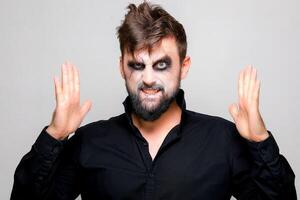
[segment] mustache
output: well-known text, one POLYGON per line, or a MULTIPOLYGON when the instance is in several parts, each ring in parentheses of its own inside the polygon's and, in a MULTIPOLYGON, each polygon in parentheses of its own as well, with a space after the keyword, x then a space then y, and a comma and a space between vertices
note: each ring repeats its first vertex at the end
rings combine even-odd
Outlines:
POLYGON ((164 87, 162 85, 156 84, 150 86, 143 83, 140 83, 138 86, 138 90, 148 89, 157 90, 164 91, 164 87))

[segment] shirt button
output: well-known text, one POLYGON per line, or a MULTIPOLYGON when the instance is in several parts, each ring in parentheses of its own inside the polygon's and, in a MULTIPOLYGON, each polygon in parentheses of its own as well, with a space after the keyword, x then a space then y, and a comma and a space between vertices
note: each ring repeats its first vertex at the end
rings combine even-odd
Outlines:
POLYGON ((264 154, 266 154, 266 150, 262 149, 261 148, 261 153, 264 154))
POLYGON ((47 164, 51 164, 53 162, 49 160, 45 160, 46 165, 47 164))
POLYGON ((54 147, 53 152, 54 153, 56 153, 54 154, 58 153, 60 148, 58 147, 54 147))
POLYGON ((149 175, 150 178, 153 178, 154 176, 153 172, 152 174, 151 172, 149 175))

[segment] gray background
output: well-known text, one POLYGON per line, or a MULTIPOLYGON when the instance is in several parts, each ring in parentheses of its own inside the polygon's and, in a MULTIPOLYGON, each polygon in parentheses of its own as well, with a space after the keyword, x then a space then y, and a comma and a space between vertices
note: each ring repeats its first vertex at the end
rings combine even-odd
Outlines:
MULTIPOLYGON (((0 199, 8 199, 12 188, 14 171, 22 156, 28 151, 43 127, 49 123, 55 103, 53 81, 53 76, 60 74, 60 64, 68 59, 77 65, 81 73, 81 83, 82 99, 92 99, 93 107, 83 124, 116 115, 123 112, 122 102, 126 95, 126 91, 118 69, 119 48, 115 33, 116 28, 123 18, 128 1, 68 0, 34 1, 0 0, 0 106, 1 139, 0 144, 0 199)), ((300 28, 299 1, 286 0, 204 1, 187 1, 172 0, 168 1, 153 1, 163 6, 185 26, 189 42, 188 53, 192 59, 192 66, 188 76, 181 86, 185 90, 188 109, 213 115, 217 115, 231 120, 228 110, 229 104, 237 100, 237 82, 238 72, 247 64, 255 65, 262 83, 260 102, 262 114, 268 129, 272 131, 280 147, 281 152, 288 160, 297 176, 300 172, 299 147, 300 143, 299 128, 299 98, 300 28)), ((296 186, 299 191, 300 183, 296 180, 296 186)))

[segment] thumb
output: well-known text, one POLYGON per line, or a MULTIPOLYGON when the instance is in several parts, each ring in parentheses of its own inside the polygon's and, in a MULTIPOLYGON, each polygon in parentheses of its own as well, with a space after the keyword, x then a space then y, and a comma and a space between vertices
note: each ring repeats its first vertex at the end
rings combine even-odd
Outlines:
POLYGON ((89 111, 92 105, 91 101, 85 101, 80 110, 82 118, 84 118, 89 111))
POLYGON ((229 108, 229 112, 231 115, 234 121, 236 122, 237 116, 239 112, 239 108, 238 108, 237 104, 234 103, 230 105, 229 108))

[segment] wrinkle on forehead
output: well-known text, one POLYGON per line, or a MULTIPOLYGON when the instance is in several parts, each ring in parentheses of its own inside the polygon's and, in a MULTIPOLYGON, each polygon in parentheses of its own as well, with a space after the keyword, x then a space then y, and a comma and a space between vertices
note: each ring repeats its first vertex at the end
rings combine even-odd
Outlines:
MULTIPOLYGON (((178 50, 175 39, 174 37, 165 37, 167 38, 163 38, 160 42, 155 45, 150 49, 145 48, 140 50, 136 51, 133 56, 134 58, 137 62, 141 62, 147 64, 151 64, 162 57, 163 57, 166 55, 177 55, 179 59, 179 57, 178 50)), ((131 56, 130 56, 131 58, 133 57, 131 56)))

